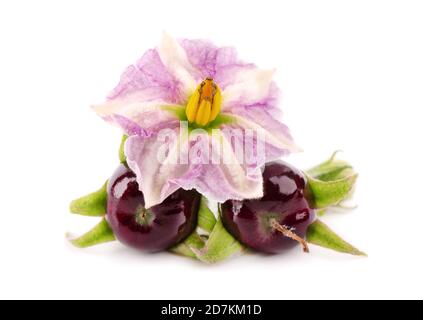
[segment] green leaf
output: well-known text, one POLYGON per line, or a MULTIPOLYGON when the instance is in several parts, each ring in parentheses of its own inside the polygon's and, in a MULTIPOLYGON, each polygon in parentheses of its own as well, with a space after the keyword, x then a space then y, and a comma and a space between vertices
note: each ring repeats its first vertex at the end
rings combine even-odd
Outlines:
POLYGON ((114 241, 115 237, 108 223, 104 218, 100 223, 91 230, 82 236, 76 239, 70 240, 73 245, 79 248, 85 248, 97 245, 108 242, 114 241))
POLYGON ((306 237, 308 242, 312 244, 333 250, 338 252, 345 253, 358 256, 367 256, 367 255, 354 247, 350 244, 345 241, 331 230, 329 227, 319 220, 318 220, 311 224, 308 228, 306 237))
POLYGON ((198 215, 198 226, 205 231, 209 233, 211 233, 217 221, 215 216, 211 210, 209 208, 207 204, 207 199, 204 197, 202 197, 198 215))
POLYGON ((125 144, 129 136, 123 135, 121 142, 121 144, 119 150, 119 159, 122 164, 126 163, 126 156, 124 152, 124 150, 125 144))
POLYGON ((349 197, 355 185, 358 175, 357 174, 337 180, 331 181, 324 181, 315 179, 307 175, 308 183, 306 195, 309 202, 312 207, 319 209, 337 205, 349 197))
POLYGON ((107 211, 107 181, 102 187, 102 188, 95 192, 75 200, 71 202, 70 206, 70 210, 72 213, 87 216, 104 216, 107 211))

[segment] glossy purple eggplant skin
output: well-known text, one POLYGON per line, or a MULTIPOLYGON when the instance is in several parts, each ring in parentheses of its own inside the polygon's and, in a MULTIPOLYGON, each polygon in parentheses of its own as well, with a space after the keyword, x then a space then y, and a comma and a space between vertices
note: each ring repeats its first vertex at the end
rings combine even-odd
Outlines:
POLYGON ((116 171, 108 183, 108 194, 107 219, 117 239, 121 242, 131 247, 148 252, 157 252, 166 250, 182 241, 194 231, 197 225, 197 218, 201 197, 196 191, 187 191, 180 189, 170 196, 162 203, 146 210, 143 193, 139 189, 135 174, 122 164, 116 171))
POLYGON ((306 184, 306 179, 302 172, 283 162, 279 161, 267 164, 263 172, 264 188, 264 195, 261 199, 238 201, 231 200, 224 203, 221 207, 223 223, 228 231, 242 243, 246 246, 261 252, 272 254, 279 253, 298 245, 298 242, 286 237, 270 225, 273 218, 281 225, 290 228, 294 233, 303 238, 309 225, 315 220, 315 213, 310 207, 304 195, 306 184))

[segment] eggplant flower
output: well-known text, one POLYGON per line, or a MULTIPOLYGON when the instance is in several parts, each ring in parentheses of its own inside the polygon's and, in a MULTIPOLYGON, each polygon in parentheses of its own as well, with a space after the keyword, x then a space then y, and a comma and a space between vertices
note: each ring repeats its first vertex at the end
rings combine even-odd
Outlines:
POLYGON ((159 46, 146 52, 140 60, 125 71, 118 85, 112 92, 105 103, 92 107, 105 120, 120 127, 128 137, 124 149, 128 165, 135 173, 147 208, 159 204, 178 189, 195 189, 209 199, 220 202, 230 199, 235 200, 259 198, 263 196, 263 184, 261 168, 264 164, 298 150, 292 139, 288 129, 281 121, 281 112, 278 108, 279 90, 273 81, 274 70, 261 70, 253 64, 240 61, 234 48, 218 47, 204 40, 176 40, 165 33, 159 46))

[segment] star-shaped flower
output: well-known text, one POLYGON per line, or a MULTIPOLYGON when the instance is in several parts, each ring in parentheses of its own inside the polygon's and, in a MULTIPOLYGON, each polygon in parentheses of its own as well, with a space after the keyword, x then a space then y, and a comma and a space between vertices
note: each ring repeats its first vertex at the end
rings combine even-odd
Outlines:
POLYGON ((95 111, 106 120, 120 127, 129 136, 124 147, 128 165, 136 174, 147 208, 160 203, 179 188, 196 189, 207 198, 220 202, 230 199, 239 200, 263 197, 263 184, 261 170, 262 165, 298 149, 293 142, 288 129, 281 121, 281 113, 278 107, 279 90, 273 81, 274 70, 261 70, 253 64, 240 62, 234 49, 229 47, 218 47, 206 41, 198 40, 183 40, 177 41, 165 33, 158 48, 147 51, 141 59, 125 71, 118 86, 112 92, 106 102, 94 107, 95 111))

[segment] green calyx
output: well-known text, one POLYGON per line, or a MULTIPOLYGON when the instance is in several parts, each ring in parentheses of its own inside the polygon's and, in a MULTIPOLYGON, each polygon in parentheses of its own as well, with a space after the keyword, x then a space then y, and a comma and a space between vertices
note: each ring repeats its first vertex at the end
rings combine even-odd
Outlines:
POLYGON ((75 214, 87 216, 97 217, 101 217, 105 215, 107 211, 107 180, 99 190, 77 199, 71 202, 70 207, 70 211, 75 214))
POLYGON ((309 243, 326 248, 339 252, 359 256, 367 256, 366 254, 359 250, 354 247, 339 236, 320 220, 314 221, 314 223, 310 225, 307 231, 306 239, 309 243))
MULTIPOLYGON (((318 217, 321 217, 330 211, 331 207, 342 207, 342 203, 351 196, 354 190, 358 175, 350 164, 345 161, 336 159, 338 152, 335 152, 328 160, 306 171, 307 183, 306 196, 310 204, 316 211, 318 217)), ((319 246, 339 252, 359 256, 366 256, 366 254, 357 249, 343 239, 339 236, 320 220, 317 220, 308 227, 306 238, 307 242, 319 246)))
POLYGON ((107 221, 103 218, 100 223, 91 230, 82 236, 75 239, 70 239, 70 242, 75 246, 79 248, 86 248, 104 243, 110 242, 116 240, 112 230, 109 225, 107 221))
POLYGON ((171 249, 171 252, 184 256, 196 259, 207 264, 211 264, 221 262, 232 256, 243 253, 245 249, 224 227, 219 215, 219 219, 217 219, 209 208, 206 203, 206 200, 203 196, 198 216, 198 230, 191 235, 182 243, 171 249), (200 235, 202 231, 207 233, 204 235, 200 235))
POLYGON ((329 159, 318 165, 310 169, 306 170, 307 174, 311 176, 316 179, 323 181, 332 181, 349 176, 354 175, 355 172, 352 166, 347 162, 336 158, 341 151, 335 151, 329 159))
POLYGON ((358 175, 353 169, 351 165, 344 161, 338 160, 336 158, 337 152, 335 152, 330 159, 317 166, 304 172, 307 177, 307 185, 306 196, 311 206, 316 209, 322 209, 330 207, 337 206, 350 196, 355 186, 358 176, 358 175))

